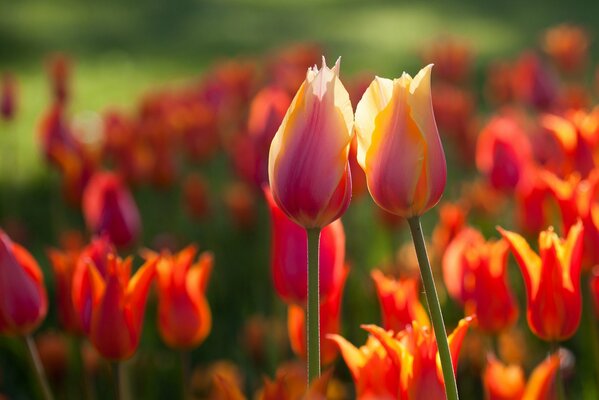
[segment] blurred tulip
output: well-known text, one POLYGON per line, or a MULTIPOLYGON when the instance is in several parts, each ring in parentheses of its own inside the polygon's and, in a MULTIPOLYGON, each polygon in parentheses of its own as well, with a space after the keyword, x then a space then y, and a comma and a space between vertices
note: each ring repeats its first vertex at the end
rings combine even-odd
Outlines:
POLYGON ((209 398, 212 400, 244 400, 248 399, 243 395, 241 388, 237 386, 231 382, 225 377, 217 373, 214 375, 213 382, 212 397, 209 398))
POLYGON ((256 195, 247 184, 241 181, 237 181, 228 184, 223 195, 225 204, 233 221, 238 228, 245 229, 251 228, 254 224, 256 219, 256 195))
POLYGON ((46 374, 53 384, 63 384, 65 378, 67 374, 69 357, 67 343, 64 336, 55 332, 46 332, 35 336, 35 340, 40 359, 46 374))
POLYGON ((16 113, 17 107, 17 87, 15 79, 10 73, 6 73, 2 75, 2 80, 0 84, 0 119, 8 122, 14 119, 16 113))
POLYGON ((82 332, 81 320, 74 306, 72 294, 73 290, 73 280, 81 249, 68 249, 63 251, 56 249, 48 249, 47 254, 49 259, 55 276, 56 294, 56 300, 60 322, 65 330, 77 334, 82 332))
MULTIPOLYGON (((271 270, 274 286, 277 293, 284 301, 290 304, 305 305, 307 298, 307 235, 305 230, 287 217, 275 202, 268 188, 264 186, 264 193, 270 210, 272 231, 271 264, 271 270)), ((323 228, 320 236, 319 253, 319 288, 320 298, 323 300, 330 296, 336 289, 337 282, 344 273, 345 257, 345 234, 341 220, 337 220, 323 228)))
POLYGON ((479 231, 472 228, 464 228, 448 246, 443 258, 443 276, 448 292, 453 299, 464 305, 466 315, 476 315, 478 327, 487 332, 496 333, 516 323, 518 312, 515 299, 508 286, 506 271, 507 265, 508 245, 504 240, 494 241, 486 241, 479 231))
POLYGON ((26 249, 15 243, 0 229, 0 333, 6 334, 29 335, 45 318, 48 308, 47 296, 41 269, 36 261, 26 249))
POLYGON ((521 400, 557 400, 556 382, 558 371, 560 367, 560 355, 554 354, 545 359, 545 360, 534 369, 527 383, 525 391, 521 400))
POLYGON ((476 155, 477 168, 486 175, 491 185, 496 189, 510 191, 516 187, 528 163, 532 161, 532 153, 531 146, 526 133, 517 120, 510 116, 498 116, 491 119, 481 132, 477 142, 476 155))
POLYGON ((512 83, 514 91, 518 99, 540 110, 547 110, 554 106, 557 98, 557 85, 554 77, 534 53, 526 52, 518 59, 512 73, 512 83))
POLYGON ((375 78, 358 104, 356 115, 356 129, 358 140, 358 161, 366 173, 369 190, 376 203, 382 208, 392 213, 406 217, 419 216, 435 205, 439 200, 445 187, 446 179, 446 170, 445 157, 437 129, 433 113, 430 88, 431 64, 421 70, 413 79, 406 72, 398 79, 375 78))
POLYGON ((483 374, 483 386, 487 400, 521 400, 525 389, 525 378, 523 369, 517 365, 504 365, 492 355, 487 356, 487 365, 483 374))
POLYGON ((124 360, 130 358, 135 352, 139 344, 148 293, 156 271, 156 257, 148 261, 131 277, 131 258, 124 260, 108 254, 106 275, 104 277, 93 263, 87 264, 92 290, 91 322, 89 336, 90 341, 102 356, 111 360, 124 360))
POLYGON ((321 70, 315 67, 308 69, 306 79, 298 91, 290 106, 284 119, 271 144, 269 159, 269 179, 273 197, 280 208, 294 221, 305 228, 322 228, 340 217, 348 207, 351 197, 351 181, 348 154, 353 133, 353 111, 348 94, 339 79, 339 59, 332 69, 327 68, 324 58, 321 70))
POLYGON ((85 189, 83 196, 83 213, 89 230, 97 234, 107 234, 112 242, 118 246, 128 246, 136 240, 140 232, 140 215, 135 200, 119 176, 111 172, 102 172, 94 175, 85 189))
POLYGON ((504 62, 496 62, 491 63, 487 71, 487 75, 485 85, 485 94, 489 101, 501 105, 510 102, 515 97, 512 81, 513 70, 512 66, 504 62))
POLYGON ((599 318, 599 266, 596 266, 593 270, 590 280, 590 284, 591 294, 593 301, 595 309, 595 314, 598 320, 599 318))
MULTIPOLYGON (((158 307, 158 326, 161 337, 169 347, 180 349, 190 349, 200 344, 209 334, 212 324, 212 315, 205 294, 208 281, 213 265, 213 254, 206 252, 202 253, 196 263, 192 262, 198 249, 194 246, 189 246, 175 255, 167 251, 161 253, 157 261, 158 289, 159 298, 158 307)), ((149 254, 148 261, 157 256, 156 254, 149 254)))
POLYGON ((413 321, 417 321, 422 326, 430 326, 428 315, 426 311, 420 302, 419 297, 419 287, 420 283, 417 278, 401 279, 396 280, 385 276, 382 272, 378 270, 371 271, 371 276, 374 281, 383 319, 383 325, 386 330, 390 330, 398 332, 406 328, 406 326, 411 326, 413 321))
POLYGON ((435 227, 432 234, 432 245, 436 254, 443 255, 451 242, 460 232, 464 227, 466 223, 467 211, 464 206, 455 203, 443 202, 439 208, 439 221, 435 227))
POLYGON ((309 43, 295 44, 297 45, 286 46, 280 51, 274 55, 267 66, 267 74, 272 80, 273 84, 286 90, 290 95, 296 92, 306 77, 306 70, 319 62, 323 51, 319 46, 309 43))
POLYGON ((534 167, 529 167, 524 172, 520 179, 515 193, 516 209, 516 217, 521 228, 528 232, 535 233, 543 229, 546 225, 548 218, 547 200, 550 192, 545 182, 540 175, 540 171, 534 167))
POLYGON ((439 40, 435 40, 432 44, 427 47, 423 53, 422 58, 425 64, 432 64, 436 65, 436 70, 440 78, 449 82, 456 83, 463 82, 469 75, 472 68, 472 63, 473 57, 471 49, 466 42, 458 38, 442 38, 439 40))
POLYGON ((272 380, 268 377, 264 379, 264 388, 254 397, 258 400, 325 400, 327 398, 327 387, 332 374, 331 368, 311 384, 306 394, 306 371, 304 365, 300 363, 286 363, 277 368, 275 379, 272 380))
POLYGON ((92 278, 87 264, 93 264, 98 272, 102 277, 106 278, 108 274, 108 256, 116 254, 114 247, 107 236, 103 235, 104 236, 94 237, 88 246, 83 249, 78 257, 72 279, 72 288, 70 294, 72 297, 72 302, 80 324, 86 334, 89 334, 91 328, 92 310, 93 305, 92 278))
POLYGON ((183 180, 183 195, 185 208, 190 216, 194 218, 201 218, 207 215, 210 210, 210 201, 209 197, 210 193, 208 184, 201 174, 197 173, 191 173, 183 180))
MULTIPOLYGON (((340 316, 343 291, 346 279, 350 269, 345 265, 342 270, 334 278, 333 285, 327 297, 320 302, 320 322, 319 326, 320 330, 320 359, 322 365, 327 365, 333 362, 337 356, 338 352, 338 347, 332 342, 326 339, 327 335, 336 334, 340 334, 341 314, 340 316)), ((306 359, 306 326, 305 319, 306 313, 304 307, 300 305, 291 303, 288 307, 288 332, 291 345, 293 352, 302 358, 306 359)))
POLYGON ((519 265, 524 278, 527 294, 527 318, 530 329, 541 339, 552 342, 564 340, 572 336, 576 331, 579 325, 582 311, 580 281, 582 254, 583 230, 581 221, 571 227, 565 240, 558 237, 551 228, 541 232, 539 236, 539 246, 540 256, 536 254, 519 234, 499 228, 498 229, 508 243, 519 265))
POLYGON ((56 103, 63 104, 69 100, 70 96, 70 85, 69 81, 71 76, 72 64, 71 60, 65 54, 53 54, 47 61, 47 72, 50 80, 52 97, 56 103))
POLYGON ((543 50, 547 53, 562 72, 569 73, 579 72, 584 66, 588 58, 589 38, 588 33, 582 28, 578 26, 565 24, 561 24, 547 30, 544 35, 542 44, 543 50))
POLYGON ((59 153, 73 153, 78 145, 66 120, 64 108, 61 104, 53 104, 44 115, 41 121, 38 129, 42 151, 47 161, 52 163, 59 167, 61 164, 59 153))

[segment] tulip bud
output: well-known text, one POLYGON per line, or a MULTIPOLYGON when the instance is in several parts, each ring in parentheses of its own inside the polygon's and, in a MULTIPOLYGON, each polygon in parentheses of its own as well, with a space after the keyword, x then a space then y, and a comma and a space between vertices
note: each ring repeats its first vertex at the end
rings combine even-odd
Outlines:
POLYGON ((17 334, 23 335, 30 334, 41 322, 45 318, 48 307, 47 296, 42 273, 38 264, 26 249, 11 241, 11 239, 0 229, 0 333, 17 334))
POLYGON ((315 67, 309 69, 305 80, 292 102, 271 144, 269 158, 269 180, 274 199, 281 209, 294 221, 305 228, 322 228, 340 217, 348 207, 351 197, 351 181, 348 154, 353 132, 353 111, 348 93, 339 79, 339 60, 331 70, 326 66, 324 58, 321 70, 315 67))
POLYGON ((132 196, 120 178, 115 173, 106 172, 94 174, 84 191, 83 200, 83 211, 88 228, 93 232, 99 234, 106 233, 114 244, 118 246, 127 246, 136 240, 140 231, 140 218, 137 206, 132 196))
POLYGON ((16 112, 17 94, 17 88, 15 80, 11 74, 5 73, 0 84, 0 119, 7 121, 11 121, 14 117, 16 112))
POLYGON ((375 78, 358 104, 356 114, 356 131, 358 139, 358 161, 365 172, 369 190, 375 202, 382 208, 394 214, 409 217, 421 215, 438 202, 444 190, 446 181, 446 167, 444 153, 434 117, 431 98, 430 79, 432 64, 421 70, 414 78, 405 73, 398 79, 375 78))
POLYGON ((492 355, 488 355, 487 365, 483 374, 483 386, 488 400, 521 400, 525 389, 525 379, 523 369, 517 365, 504 365, 492 355))

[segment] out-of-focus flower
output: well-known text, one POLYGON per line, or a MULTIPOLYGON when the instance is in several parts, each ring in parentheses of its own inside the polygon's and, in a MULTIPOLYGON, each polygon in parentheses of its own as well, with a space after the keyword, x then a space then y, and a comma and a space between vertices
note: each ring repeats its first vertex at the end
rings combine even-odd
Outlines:
POLYGON ((562 86, 558 100, 558 107, 562 110, 583 110, 589 107, 592 103, 592 95, 588 88, 584 85, 575 83, 570 83, 562 86))
POLYGON ((487 356, 487 364, 483 374, 483 386, 485 391, 486 399, 491 400, 521 400, 525 389, 525 378, 523 369, 518 365, 505 365, 498 360, 492 355, 487 356))
POLYGON ((513 68, 508 63, 502 62, 495 62, 490 64, 487 72, 487 76, 485 84, 485 95, 490 101, 499 104, 504 104, 509 102, 513 99, 515 95, 512 83, 513 68))
POLYGON ((532 160, 532 153, 531 146, 526 133, 520 124, 514 117, 506 115, 493 117, 481 132, 477 142, 476 155, 477 168, 486 175, 491 185, 498 190, 513 190, 517 186, 525 168, 532 160))
POLYGON ((194 218, 201 218, 207 215, 210 210, 210 204, 208 183, 206 181, 200 173, 191 173, 186 176, 183 182, 183 192, 184 204, 188 214, 194 218))
POLYGON ((218 400, 245 400, 248 399, 244 396, 240 387, 234 384, 226 377, 217 373, 213 376, 212 397, 209 399, 218 400))
POLYGON ((557 354, 553 354, 546 359, 534 369, 527 383, 525 391, 522 397, 522 400, 557 400, 556 382, 558 371, 560 367, 560 356, 557 354))
POLYGON ((51 93, 53 98, 56 103, 63 104, 69 100, 70 94, 70 84, 69 80, 71 75, 72 64, 70 59, 65 54, 53 54, 47 61, 47 72, 49 77, 51 88, 51 93))
POLYGON ((238 367, 229 361, 223 360, 219 360, 206 367, 202 368, 196 367, 192 373, 190 385, 190 391, 198 397, 213 400, 221 400, 225 399, 232 400, 237 400, 237 396, 244 386, 243 377, 238 367), (233 395, 233 397, 225 397, 229 395, 233 395))
POLYGON ((551 28, 546 31, 543 37, 542 45, 543 49, 551 58, 561 71, 567 73, 572 73, 580 71, 586 63, 588 57, 589 39, 588 33, 582 28, 578 26, 566 24, 562 24, 551 28))
MULTIPOLYGON (((343 291, 346 279, 350 269, 346 265, 334 279, 331 290, 327 297, 321 300, 320 305, 320 350, 321 348, 320 359, 322 364, 327 365, 333 362, 337 356, 338 352, 338 347, 332 342, 326 339, 327 335, 340 334, 341 304, 343 291)), ((290 304, 288 307, 288 330, 291 346, 293 351, 302 358, 306 358, 306 338, 305 307, 297 304, 290 304)))
POLYGON ((508 327, 516 321, 518 312, 514 296, 508 288, 506 272, 508 251, 508 245, 504 240, 494 241, 486 241, 479 231, 472 228, 464 228, 448 246, 443 258, 443 276, 449 294, 457 301, 463 304, 467 315, 476 315, 478 326, 485 331, 495 333, 508 327))
POLYGON ((209 334, 212 324, 212 315, 205 294, 208 281, 213 265, 213 255, 206 252, 202 253, 195 264, 193 261, 198 249, 194 246, 189 246, 175 255, 167 251, 159 255, 148 253, 148 260, 158 256, 157 268, 159 301, 158 306, 158 326, 160 334, 165 343, 171 347, 179 349, 188 349, 199 345, 209 334))
POLYGON ((371 274, 372 279, 374 280, 383 320, 383 327, 388 330, 398 332, 406 328, 406 326, 411 326, 413 321, 417 321, 421 326, 430 326, 428 315, 426 311, 420 302, 419 297, 419 280, 416 278, 400 279, 396 280, 385 276, 380 270, 374 270, 371 274))
POLYGON ((56 249, 48 249, 47 254, 52 266, 55 278, 56 292, 56 299, 59 318, 63 327, 68 331, 72 333, 82 333, 82 328, 80 318, 74 307, 72 293, 74 275, 81 250, 82 249, 67 249, 63 251, 56 249))
POLYGON ((495 217, 500 213, 506 202, 506 196, 492 187, 484 179, 476 179, 475 181, 464 183, 462 187, 462 194, 461 198, 465 206, 473 215, 479 213, 486 217, 495 217))
POLYGON ((593 301, 595 309, 595 314, 599 320, 599 266, 596 266, 593 270, 589 283, 590 285, 591 294, 593 301))
POLYGON ((46 374, 53 384, 62 384, 66 376, 68 369, 68 362, 69 356, 67 344, 65 337, 58 333, 50 331, 51 332, 45 332, 36 336, 35 341, 36 345, 42 365, 46 374))
POLYGON ((541 232, 539 236, 539 256, 534 252, 523 237, 516 233, 497 228, 508 243, 519 265, 524 278, 527 294, 527 317, 529 326, 534 333, 543 340, 550 341, 564 340, 572 336, 576 331, 580 322, 582 308, 581 299, 580 278, 582 257, 583 229, 581 221, 571 227, 565 240, 558 237, 551 228, 541 232))
POLYGON ((245 229, 252 227, 254 225, 256 217, 256 193, 245 183, 240 181, 230 183, 226 188, 223 195, 225 204, 227 207, 233 221, 238 228, 245 229))
POLYGON ((123 360, 129 358, 136 352, 141 334, 147 298, 150 287, 156 272, 156 257, 149 260, 131 277, 131 259, 122 260, 114 255, 108 255, 106 275, 104 277, 93 263, 87 263, 92 290, 91 319, 89 334, 89 339, 101 355, 110 360, 123 360))
POLYGON ((114 247, 107 236, 103 235, 104 236, 94 237, 88 246, 83 249, 79 256, 73 273, 71 295, 74 308, 84 332, 88 335, 91 328, 91 323, 93 302, 92 283, 93 278, 90 274, 90 270, 87 264, 93 264, 99 274, 103 277, 107 277, 108 263, 108 256, 116 254, 114 247))
POLYGON ((6 73, 2 75, 2 80, 0 84, 0 118, 6 121, 10 121, 14 119, 17 109, 17 85, 14 77, 10 73, 6 73))
MULTIPOLYGON (((264 193, 270 209, 272 226, 271 269, 274 285, 278 295, 286 302, 304 305, 307 299, 307 235, 305 230, 294 222, 290 220, 276 204, 269 190, 265 186, 264 193)), ((333 293, 340 278, 344 274, 345 252, 345 235, 341 220, 337 220, 323 228, 321 232, 319 244, 319 290, 321 299, 325 299, 333 293)))
POLYGON ((112 242, 118 246, 127 246, 136 240, 140 232, 140 215, 136 204, 131 194, 120 177, 116 174, 111 172, 101 172, 93 176, 84 191, 82 207, 88 229, 97 234, 107 234, 112 242))
POLYGON ((454 83, 461 83, 467 78, 471 71, 473 56, 471 48, 465 41, 457 38, 445 38, 440 40, 436 40, 423 51, 422 58, 425 64, 435 64, 438 76, 442 79, 454 83))
POLYGON ((296 92, 304 80, 306 69, 318 63, 323 52, 319 45, 307 43, 290 46, 287 46, 281 51, 274 55, 267 66, 268 76, 271 77, 273 84, 284 89, 291 95, 296 92))
POLYGON ((516 217, 521 228, 528 232, 534 233, 538 232, 544 228, 548 217, 547 201, 550 192, 544 180, 541 178, 539 169, 532 166, 525 170, 519 181, 515 194, 516 208, 516 217))
POLYGON ((60 162, 59 153, 72 152, 78 145, 66 120, 64 113, 64 107, 59 104, 53 104, 44 115, 40 123, 39 129, 39 133, 41 148, 46 160, 60 167, 60 162))
POLYGON ((432 234, 432 245, 434 249, 434 254, 443 255, 451 242, 465 226, 467 211, 464 206, 457 203, 444 202, 440 204, 439 211, 439 222, 435 227, 432 234))
POLYGON ((26 335, 31 333, 41 322, 46 316, 48 305, 46 290, 44 284, 42 272, 37 262, 25 248, 15 243, 0 229, 0 333, 26 335))
POLYGON ((433 113, 430 86, 431 64, 421 70, 414 78, 405 73, 398 79, 375 78, 358 104, 356 115, 356 131, 358 139, 358 161, 366 174, 369 190, 376 203, 382 208, 394 214, 409 217, 423 214, 438 202, 444 190, 446 181, 446 168, 445 157, 433 113))
POLYGON ((557 86, 555 78, 543 64, 539 57, 532 53, 526 51, 517 61, 514 67, 512 75, 512 81, 513 89, 518 99, 541 110, 545 110, 550 109, 554 105, 557 98, 557 86))
POLYGON ((351 197, 351 181, 348 154, 353 133, 353 111, 348 93, 339 79, 339 60, 332 69, 328 69, 323 57, 323 64, 320 70, 315 67, 308 70, 306 79, 298 91, 290 106, 284 119, 271 144, 269 159, 269 179, 273 197, 281 209, 293 220, 305 228, 322 228, 340 217, 348 207, 351 197))
POLYGON ((325 371, 322 375, 311 384, 307 394, 306 391, 306 369, 303 363, 287 363, 282 365, 277 369, 274 381, 267 377, 264 380, 264 387, 259 391, 255 397, 258 400, 305 400, 309 399, 320 400, 325 400, 327 398, 327 387, 332 375, 332 370, 325 371))

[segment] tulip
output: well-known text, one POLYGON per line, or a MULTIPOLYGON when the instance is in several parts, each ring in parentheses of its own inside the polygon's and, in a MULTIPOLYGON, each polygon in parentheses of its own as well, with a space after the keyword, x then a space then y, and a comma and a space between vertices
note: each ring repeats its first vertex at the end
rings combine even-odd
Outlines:
POLYGON ((106 233, 114 244, 118 246, 127 246, 137 239, 140 231, 140 218, 138 209, 132 196, 118 175, 110 172, 104 172, 93 175, 85 190, 83 196, 83 211, 86 223, 91 231, 97 234, 106 233))
POLYGON ((356 131, 358 139, 358 162, 365 171, 369 190, 375 202, 382 208, 394 214, 410 217, 420 215, 435 205, 442 195, 446 181, 446 172, 445 157, 437 129, 433 113, 430 88, 431 64, 421 70, 413 79, 406 72, 398 79, 393 80, 376 77, 373 81, 358 104, 356 112, 356 131))
POLYGON ((556 387, 560 365, 560 356, 557 354, 553 354, 547 358, 535 368, 528 381, 522 400, 557 400, 559 396, 556 396, 556 387))
POLYGON ((504 365, 491 354, 487 359, 487 364, 483 374, 483 385, 487 400, 522 400, 522 396, 525 390, 525 378, 523 369, 517 365, 504 365))
POLYGON ((507 116, 500 116, 492 119, 483 129, 478 138, 476 153, 476 160, 477 168, 487 176, 489 181, 493 187, 499 190, 513 190, 518 184, 528 163, 532 160, 532 149, 526 133, 515 118, 507 116))
MULTIPOLYGON (((275 202, 271 193, 265 186, 264 193, 271 213, 272 225, 271 269, 276 292, 285 302, 305 305, 307 298, 307 238, 306 231, 287 217, 275 202)), ((337 220, 322 229, 319 241, 319 257, 320 299, 326 299, 335 289, 335 283, 344 270, 345 254, 345 235, 341 220, 337 220)))
POLYGON ((70 87, 69 82, 72 68, 70 59, 66 55, 60 54, 55 54, 47 61, 47 71, 49 76, 51 87, 51 91, 53 98, 56 103, 63 104, 69 100, 70 96, 70 87))
POLYGON ((14 117, 16 112, 17 104, 17 88, 16 83, 14 78, 11 74, 7 73, 3 75, 2 80, 0 84, 0 119, 7 121, 11 121, 14 117))
POLYGON ((516 233, 497 228, 509 245, 519 265, 525 281, 527 296, 527 317, 529 326, 535 335, 544 340, 552 342, 564 340, 572 336, 576 331, 580 322, 582 307, 580 280, 582 255, 583 229, 580 221, 569 230, 566 240, 558 237, 551 228, 541 232, 539 236, 539 255, 533 251, 523 237, 516 233))
POLYGON ((271 144, 268 167, 270 184, 274 199, 280 208, 294 221, 305 228, 322 228, 340 217, 348 207, 351 196, 351 182, 348 154, 353 132, 353 111, 348 94, 339 79, 339 60, 331 70, 326 66, 324 58, 321 70, 315 67, 309 69, 305 80, 293 100, 271 144))
POLYGON ((332 369, 326 372, 308 388, 308 392, 306 392, 305 380, 306 371, 300 363, 286 363, 278 367, 276 372, 275 379, 271 380, 269 377, 264 378, 264 386, 255 398, 258 400, 298 400, 302 399, 323 400, 327 399, 327 387, 332 375, 332 369))
POLYGON ((439 72, 439 76, 446 81, 458 84, 464 81, 469 75, 472 68, 472 61, 473 59, 472 50, 468 44, 456 38, 446 38, 437 40, 430 45, 424 50, 422 58, 425 63, 435 64, 439 72))
POLYGON ((45 317, 48 309, 48 304, 46 291, 41 270, 37 262, 25 248, 11 241, 4 231, 0 230, 0 333, 28 335, 40 324, 45 317))
POLYGON ((529 232, 537 232, 541 230, 546 226, 546 222, 548 217, 547 200, 550 191, 543 179, 541 179, 539 169, 532 167, 527 169, 519 181, 515 196, 517 212, 516 213, 519 225, 525 230, 529 232))
POLYGON ((590 288, 595 310, 595 314, 598 320, 599 318, 599 266, 596 266, 593 270, 590 281, 590 288))
POLYGON ((385 329, 397 332, 406 328, 406 326, 411 326, 413 321, 417 321, 421 326, 430 326, 428 315, 426 311, 420 302, 419 297, 419 281, 415 278, 395 280, 387 277, 379 270, 374 270, 371 274, 372 279, 374 280, 383 319, 383 325, 385 329))
POLYGON ((92 281, 88 264, 93 264, 100 275, 105 279, 108 274, 108 257, 112 254, 116 254, 114 247, 107 236, 103 235, 92 239, 91 243, 82 250, 77 260, 73 274, 71 294, 73 306, 80 324, 84 333, 89 334, 91 329, 92 309, 93 304, 92 281))
POLYGON ((467 208, 458 204, 446 202, 440 205, 439 214, 439 222, 435 227, 432 234, 432 243, 435 254, 444 254, 448 246, 451 242, 460 232, 465 226, 467 215, 467 208))
POLYGON ((213 264, 213 257, 211 253, 203 252, 196 263, 192 263, 197 251, 196 246, 189 246, 175 255, 165 252, 161 254, 157 263, 159 301, 158 306, 158 326, 161 337, 168 346, 180 349, 190 349, 201 343, 209 334, 212 323, 211 312, 205 296, 206 288, 213 264))
POLYGON ((90 276, 92 292, 91 319, 89 337, 91 342, 101 355, 110 360, 124 360, 130 358, 135 352, 139 344, 148 293, 156 271, 156 257, 148 261, 131 277, 131 259, 122 260, 111 254, 108 255, 106 276, 103 277, 97 267, 91 262, 87 264, 88 272, 90 276))
POLYGON ((541 110, 546 110, 551 108, 555 103, 557 95, 557 88, 556 79, 537 56, 528 52, 523 54, 517 61, 511 74, 513 89, 518 99, 541 110))
POLYGON ((518 311, 514 297, 508 287, 506 274, 508 250, 508 245, 504 240, 494 241, 485 241, 480 232, 472 228, 465 228, 449 245, 444 255, 442 264, 444 280, 449 294, 455 300, 463 304, 467 315, 476 314, 478 327, 487 332, 496 333, 512 325, 517 321, 518 311))
POLYGON ((565 73, 571 73, 580 71, 587 61, 589 44, 589 35, 583 28, 573 25, 562 24, 551 28, 546 31, 543 38, 543 50, 551 57, 553 62, 565 73))
MULTIPOLYGON (((340 330, 340 318, 341 304, 343 291, 346 279, 350 269, 345 265, 340 274, 337 274, 331 291, 326 299, 320 302, 320 343, 321 351, 320 356, 321 364, 326 365, 332 363, 336 358, 338 351, 337 345, 325 339, 326 336, 332 334, 338 334, 340 330)), ((305 310, 302 306, 295 304, 290 304, 288 310, 288 329, 292 350, 302 358, 306 358, 306 333, 305 310)))
POLYGON ((61 251, 56 249, 49 249, 47 253, 51 263, 55 277, 56 287, 56 300, 58 307, 58 314, 61 323, 66 330, 73 333, 80 333, 82 330, 81 321, 73 303, 72 291, 74 274, 76 269, 78 259, 80 255, 80 251, 72 250, 61 251))

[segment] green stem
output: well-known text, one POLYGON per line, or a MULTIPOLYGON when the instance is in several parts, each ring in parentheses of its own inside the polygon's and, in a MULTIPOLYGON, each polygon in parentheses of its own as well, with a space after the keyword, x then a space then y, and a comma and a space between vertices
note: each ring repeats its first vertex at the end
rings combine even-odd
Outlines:
POLYGON ((111 371, 113 376, 114 398, 116 400, 120 400, 124 399, 123 392, 123 387, 122 383, 121 374, 122 363, 118 361, 111 362, 111 371))
POLYGON ((72 336, 71 341, 71 350, 75 361, 74 370, 73 372, 75 381, 79 381, 78 385, 80 385, 79 390, 81 391, 84 400, 93 400, 94 398, 91 378, 88 373, 83 356, 84 346, 82 339, 78 336, 72 336))
POLYGON ((181 379, 183 399, 187 399, 190 398, 190 394, 188 390, 188 386, 190 378, 191 372, 191 364, 190 355, 189 351, 185 350, 181 350, 180 353, 181 375, 181 379))
POLYGON ((561 371, 561 358, 559 352, 560 352, 559 343, 554 341, 551 345, 552 351, 555 354, 560 358, 560 362, 557 369, 555 381, 556 390, 557 398, 559 400, 564 400, 566 399, 564 386, 561 371))
POLYGON ((40 360, 38 351, 34 341, 30 334, 23 337, 28 351, 28 353, 31 366, 35 373, 40 387, 42 391, 43 397, 46 400, 52 400, 53 396, 49 385, 47 380, 43 366, 40 360))
POLYGON ((308 304, 306 310, 307 344, 307 361, 308 385, 320 376, 321 369, 320 366, 320 316, 319 293, 319 249, 320 229, 307 229, 308 251, 308 304))
POLYGON ((448 400, 458 400, 459 398, 448 341, 443 319, 441 308, 436 290, 433 274, 430 266, 419 216, 415 216, 408 219, 409 224, 420 268, 425 293, 440 357, 446 392, 446 396, 448 400))

